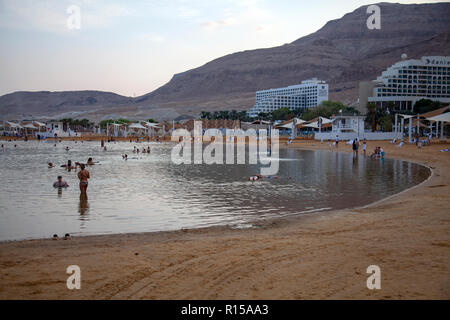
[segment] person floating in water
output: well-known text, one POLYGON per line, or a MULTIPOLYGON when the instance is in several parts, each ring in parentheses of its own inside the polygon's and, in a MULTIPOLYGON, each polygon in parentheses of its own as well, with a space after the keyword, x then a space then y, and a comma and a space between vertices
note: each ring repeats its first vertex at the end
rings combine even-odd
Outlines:
POLYGON ((261 180, 265 178, 270 179, 277 179, 281 177, 277 176, 264 176, 260 174, 257 174, 253 176, 250 176, 248 180, 250 181, 254 181, 261 180))
POLYGON ((90 174, 88 170, 86 169, 84 164, 80 164, 80 169, 81 169, 78 173, 78 177, 80 181, 80 189, 81 193, 86 193, 88 185, 88 179, 90 178, 90 174))
POLYGON ((55 183, 54 181, 53 187, 56 188, 65 188, 69 187, 69 186, 66 181, 64 181, 62 180, 62 176, 58 176, 57 179, 58 179, 55 183))
POLYGON ((122 155, 122 157, 124 160, 128 160, 128 155, 126 154, 124 155, 122 155))
POLYGON ((90 158, 92 157, 88 158, 87 165, 94 165, 95 164, 92 158, 90 158))
POLYGON ((48 163, 48 168, 54 168, 55 167, 53 163, 51 162, 48 163))

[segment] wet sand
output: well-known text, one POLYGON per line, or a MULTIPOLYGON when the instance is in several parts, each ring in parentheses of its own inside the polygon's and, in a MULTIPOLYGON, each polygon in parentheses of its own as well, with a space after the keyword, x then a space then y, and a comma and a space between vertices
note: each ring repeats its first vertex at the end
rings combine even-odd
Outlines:
MULTIPOLYGON (((450 299, 450 293, 450 169, 450 153, 438 152, 450 144, 437 144, 419 149, 415 146, 406 145, 400 150, 388 142, 367 142, 370 153, 376 144, 384 148, 388 157, 418 162, 432 168, 432 176, 425 182, 411 189, 366 207, 315 214, 268 222, 251 229, 231 229, 223 227, 155 233, 81 237, 70 240, 36 240, 0 243, 0 299, 434 299, 450 299), (81 269, 81 289, 71 291, 66 288, 66 267, 77 264, 81 269), (381 269, 381 290, 369 290, 366 286, 368 265, 378 265, 381 269)), ((327 144, 313 141, 301 141, 290 146, 311 149, 331 149, 327 144)), ((351 152, 351 147, 341 143, 338 151, 351 152)))

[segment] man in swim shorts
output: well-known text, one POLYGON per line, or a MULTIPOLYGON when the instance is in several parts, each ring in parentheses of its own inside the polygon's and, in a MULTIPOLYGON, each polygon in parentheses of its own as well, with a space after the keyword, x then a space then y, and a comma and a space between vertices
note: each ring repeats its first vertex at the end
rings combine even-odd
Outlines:
POLYGON ((65 188, 69 187, 69 186, 66 181, 64 181, 62 180, 62 176, 58 176, 57 179, 58 179, 55 183, 54 181, 53 187, 56 188, 65 188))
POLYGON ((90 178, 90 174, 88 170, 86 169, 84 164, 80 164, 80 169, 81 169, 78 173, 78 177, 80 181, 80 189, 81 193, 86 193, 86 192, 88 185, 88 179, 90 178))

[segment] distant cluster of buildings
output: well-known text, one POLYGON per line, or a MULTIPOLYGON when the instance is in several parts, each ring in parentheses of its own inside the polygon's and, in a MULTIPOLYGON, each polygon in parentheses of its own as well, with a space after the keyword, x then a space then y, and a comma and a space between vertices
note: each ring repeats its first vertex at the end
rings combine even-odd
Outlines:
MULTIPOLYGON (((371 102, 382 108, 389 106, 398 111, 411 110, 417 101, 423 99, 444 102, 450 102, 450 56, 426 56, 419 59, 406 60, 405 53, 400 61, 388 68, 375 80, 361 82, 359 88, 358 110, 364 115, 367 111, 367 104, 371 102)), ((300 108, 313 108, 328 100, 328 85, 325 81, 315 78, 303 81, 299 84, 286 87, 257 91, 255 105, 248 111, 249 117, 257 117, 259 113, 268 113, 283 107, 287 107, 292 110, 300 108)))

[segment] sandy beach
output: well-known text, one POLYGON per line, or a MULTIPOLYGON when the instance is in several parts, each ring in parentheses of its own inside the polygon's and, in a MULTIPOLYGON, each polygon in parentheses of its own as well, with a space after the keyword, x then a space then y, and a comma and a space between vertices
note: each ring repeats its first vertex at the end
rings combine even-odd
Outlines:
MULTIPOLYGON (((155 233, 78 237, 67 240, 33 240, 0 243, 0 299, 450 299, 450 186, 450 153, 438 151, 449 147, 448 143, 435 144, 419 149, 414 145, 406 145, 399 149, 388 142, 368 142, 369 153, 376 145, 383 147, 388 157, 416 162, 432 168, 432 176, 420 185, 366 207, 292 217, 288 219, 272 220, 250 229, 233 229, 221 227, 155 233), (367 275, 366 270, 369 265, 378 265, 381 269, 381 290, 369 290, 366 286, 367 275), (81 290, 68 290, 66 268, 70 265, 78 265, 81 269, 81 290)), ((296 148, 315 149, 331 149, 327 144, 314 141, 302 141, 291 145, 296 148)), ((351 147, 340 143, 339 152, 351 152, 351 147)))

